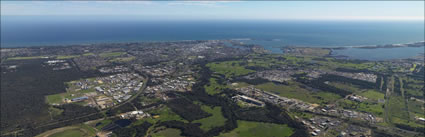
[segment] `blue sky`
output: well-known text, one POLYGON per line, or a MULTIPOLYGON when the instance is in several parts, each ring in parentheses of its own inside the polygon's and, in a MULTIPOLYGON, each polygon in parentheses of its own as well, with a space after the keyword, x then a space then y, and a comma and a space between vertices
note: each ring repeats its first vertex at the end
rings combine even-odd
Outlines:
POLYGON ((362 1, 304 1, 299 2, 293 1, 268 1, 264 2, 254 1, 161 1, 157 2, 149 1, 53 1, 50 2, 46 1, 1 1, 1 15, 36 15, 83 16, 125 16, 137 18, 152 19, 248 19, 262 19, 283 20, 287 19, 304 20, 424 20, 424 1, 409 1, 405 2, 399 1, 376 1, 372 2, 362 1))

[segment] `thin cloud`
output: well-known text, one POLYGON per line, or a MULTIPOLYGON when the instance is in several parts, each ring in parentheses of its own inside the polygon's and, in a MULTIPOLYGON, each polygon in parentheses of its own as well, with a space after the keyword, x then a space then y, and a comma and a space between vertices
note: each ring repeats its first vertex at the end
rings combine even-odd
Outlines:
POLYGON ((1 1, 1 15, 103 15, 138 16, 151 17, 157 19, 166 19, 170 18, 177 19, 268 19, 278 20, 280 19, 325 20, 424 20, 423 10, 424 10, 423 2, 272 2, 270 1, 264 2, 215 1, 13 1, 1 1))
POLYGON ((239 1, 177 1, 175 2, 171 2, 167 3, 167 5, 174 6, 180 5, 185 6, 199 6, 216 7, 222 7, 226 6, 224 5, 225 3, 236 2, 241 2, 239 1))

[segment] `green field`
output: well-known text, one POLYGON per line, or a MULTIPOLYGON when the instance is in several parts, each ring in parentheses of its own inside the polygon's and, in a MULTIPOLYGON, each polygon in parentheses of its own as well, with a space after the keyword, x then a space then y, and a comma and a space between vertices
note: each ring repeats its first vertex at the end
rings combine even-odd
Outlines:
POLYGON ((202 130, 207 131, 215 127, 223 126, 225 124, 226 118, 224 118, 221 111, 221 107, 216 107, 212 108, 208 106, 204 105, 200 107, 202 108, 202 110, 211 114, 212 114, 212 116, 197 120, 193 121, 193 123, 200 123, 202 124, 200 127, 202 130))
MULTIPOLYGON (((96 92, 94 88, 87 89, 81 90, 74 90, 78 88, 74 86, 73 83, 77 82, 75 81, 71 81, 69 82, 65 82, 65 83, 67 86, 68 87, 67 92, 55 94, 45 96, 46 98, 46 102, 49 104, 60 104, 64 103, 64 99, 67 98, 67 99, 71 99, 84 96, 87 93, 96 92)), ((88 78, 88 80, 94 80, 94 78, 88 78)))
POLYGON ((416 69, 417 64, 413 64, 412 68, 409 69, 411 73, 412 72, 416 69))
POLYGON ((209 67, 212 71, 225 75, 227 79, 228 78, 236 76, 245 75, 252 72, 256 72, 254 70, 246 69, 242 66, 239 64, 242 62, 238 61, 227 61, 225 62, 218 62, 210 63, 205 66, 209 67))
POLYGON ((126 53, 127 52, 109 52, 105 53, 100 53, 99 56, 102 57, 114 57, 122 55, 126 53))
POLYGON ((63 103, 63 98, 62 94, 52 94, 54 95, 50 95, 46 96, 46 100, 48 104, 59 104, 63 103))
POLYGON ((21 60, 36 59, 47 58, 49 57, 43 56, 30 56, 28 57, 15 57, 7 58, 7 60, 21 60))
POLYGON ((366 103, 360 103, 357 109, 358 110, 364 112, 369 112, 379 117, 383 117, 384 115, 384 110, 383 106, 385 105, 381 104, 367 103, 366 103))
POLYGON ((127 57, 115 58, 108 61, 113 62, 119 62, 117 63, 124 62, 128 62, 133 60, 137 58, 133 56, 130 57, 127 57))
POLYGON ((57 103, 55 104, 60 104, 64 103, 63 100, 63 99, 68 98, 66 99, 71 99, 84 96, 85 93, 95 92, 94 89, 89 89, 85 90, 81 90, 76 92, 68 92, 56 94, 46 96, 46 101, 48 104, 52 104, 57 103))
POLYGON ((83 133, 78 129, 71 129, 73 130, 69 130, 62 132, 56 133, 48 137, 83 137, 83 133))
POLYGON ((425 113, 424 109, 425 107, 424 103, 418 101, 410 100, 408 102, 408 107, 410 112, 415 113, 415 115, 422 117, 425 117, 425 113))
POLYGON ((374 90, 368 90, 366 91, 361 93, 360 96, 366 97, 366 98, 377 101, 377 100, 382 99, 384 99, 385 95, 385 94, 382 93, 374 90))
POLYGON ((42 137, 46 136, 51 137, 94 137, 96 134, 96 130, 93 128, 89 126, 82 124, 81 124, 77 126, 63 127, 66 129, 60 128, 51 130, 37 136, 38 137, 42 137), (61 131, 62 130, 64 131, 61 131))
POLYGON ((69 59, 78 57, 81 55, 67 55, 63 56, 57 56, 56 59, 69 59))
POLYGON ((209 84, 208 84, 204 86, 205 90, 208 94, 213 95, 221 92, 222 89, 226 87, 217 83, 217 79, 215 78, 210 78, 209 80, 209 84))
POLYGON ((151 134, 152 137, 182 137, 184 136, 180 136, 181 132, 179 129, 169 128, 167 128, 165 129, 155 133, 151 134))
POLYGON ((383 109, 384 104, 380 103, 364 102, 357 102, 345 99, 340 101, 339 100, 338 105, 341 107, 345 109, 350 109, 362 112, 368 112, 374 114, 375 116, 382 117, 384 116, 384 107, 383 109))
POLYGON ((157 115, 159 116, 158 118, 154 118, 153 121, 169 121, 173 120, 185 122, 189 122, 188 121, 182 118, 177 114, 175 113, 169 108, 165 106, 162 106, 162 107, 155 109, 151 111, 148 112, 151 114, 157 115))
POLYGON ((404 90, 406 95, 417 96, 423 96, 424 92, 419 89, 415 89, 405 88, 404 90))
POLYGON ((406 119, 410 118, 409 117, 409 115, 405 108, 406 108, 405 104, 404 103, 404 99, 400 96, 392 95, 388 101, 388 106, 387 110, 391 116, 391 118, 396 117, 406 119))
POLYGON ((255 71, 244 67, 251 67, 270 68, 277 65, 288 65, 300 67, 304 67, 309 68, 306 64, 314 62, 322 66, 314 66, 326 70, 333 70, 337 68, 363 69, 369 69, 373 68, 376 64, 371 62, 359 63, 354 63, 349 61, 341 60, 337 60, 329 58, 324 58, 324 60, 312 60, 318 57, 310 56, 303 56, 303 57, 288 55, 265 55, 253 54, 246 56, 244 60, 240 60, 219 62, 213 62, 206 65, 213 71, 223 74, 228 78, 236 76, 244 75, 255 71))
POLYGON ((221 137, 287 137, 293 134, 293 129, 289 128, 287 125, 283 125, 270 123, 255 122, 245 121, 237 121, 238 127, 235 129, 227 133, 223 133, 218 136, 221 137))
POLYGON ((283 97, 298 99, 306 102, 313 103, 324 104, 334 102, 339 99, 341 98, 341 97, 335 94, 327 92, 318 92, 314 93, 306 90, 306 89, 299 87, 299 83, 294 82, 290 81, 288 85, 277 84, 270 82, 264 84, 256 85, 255 87, 260 89, 274 93, 279 95, 283 97))
POLYGON ((393 95, 389 98, 386 111, 388 111, 388 121, 386 121, 390 123, 397 124, 408 125, 412 127, 425 127, 423 124, 419 124, 414 121, 414 117, 417 115, 421 115, 421 113, 416 113, 423 111, 421 107, 419 101, 418 104, 415 102, 408 101, 409 110, 407 110, 402 96, 393 95))
POLYGON ((392 123, 397 124, 407 125, 413 127, 425 127, 425 125, 414 122, 416 121, 411 120, 407 120, 403 118, 396 117, 392 117, 392 123))
POLYGON ((84 53, 83 56, 92 56, 96 54, 93 53, 84 53))

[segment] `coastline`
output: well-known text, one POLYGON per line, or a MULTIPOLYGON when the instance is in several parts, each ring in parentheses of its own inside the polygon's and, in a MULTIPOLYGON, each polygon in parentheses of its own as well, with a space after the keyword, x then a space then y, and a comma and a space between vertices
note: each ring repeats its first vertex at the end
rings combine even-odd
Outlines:
MULTIPOLYGON (((334 47, 316 46, 303 46, 299 45, 289 46, 281 46, 275 45, 272 52, 270 49, 265 49, 271 53, 285 54, 289 53, 288 50, 294 54, 302 54, 324 56, 342 59, 350 59, 373 60, 380 60, 401 59, 414 58, 424 53, 422 52, 417 53, 417 51, 404 53, 398 52, 401 48, 404 50, 414 48, 425 47, 425 41, 418 42, 412 42, 404 44, 393 44, 379 45, 345 46, 334 47), (320 49, 321 53, 317 54, 309 49, 320 49), (369 52, 368 55, 357 53, 361 50, 367 52, 369 52), (380 56, 385 56, 392 55, 387 57, 377 57, 376 54, 385 54, 380 56), (389 49, 394 49, 394 51, 388 52, 389 49), (396 54, 406 54, 401 56, 396 54), (379 53, 383 51, 388 53, 379 53), (324 51, 329 50, 326 52, 324 51), (369 55, 372 54, 372 56, 369 55)), ((17 49, 21 49, 48 48, 74 46, 117 46, 129 44, 148 43, 176 42, 195 41, 219 41, 223 43, 227 42, 234 46, 237 46, 241 48, 247 48, 251 46, 260 46, 264 48, 271 45, 253 44, 244 41, 249 41, 254 39, 248 38, 236 38, 234 39, 229 39, 207 40, 184 40, 162 41, 143 41, 133 42, 129 41, 125 42, 103 42, 95 43, 73 44, 59 44, 55 45, 43 46, 32 46, 10 47, 0 47, 1 52, 6 52, 10 50, 17 49)))
POLYGON ((422 42, 415 42, 403 44, 397 44, 375 45, 364 46, 330 47, 319 47, 297 46, 289 46, 281 47, 283 54, 304 55, 320 56, 329 57, 340 59, 368 60, 373 61, 391 60, 398 59, 411 59, 424 60, 423 55, 424 54, 425 42, 421 41, 422 42), (326 49, 329 52, 326 55, 326 49))
POLYGON ((418 41, 420 42, 416 42, 401 44, 393 44, 377 45, 372 45, 356 46, 344 46, 332 48, 330 48, 328 49, 339 50, 350 48, 354 48, 369 49, 386 48, 393 48, 410 47, 425 47, 425 41, 418 41))

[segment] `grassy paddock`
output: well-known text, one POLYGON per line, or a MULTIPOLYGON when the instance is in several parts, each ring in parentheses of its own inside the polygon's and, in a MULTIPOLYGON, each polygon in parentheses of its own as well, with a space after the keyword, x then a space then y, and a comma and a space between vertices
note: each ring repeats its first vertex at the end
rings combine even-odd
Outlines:
POLYGON ((269 123, 256 122, 244 121, 237 121, 238 127, 235 129, 227 133, 223 133, 218 136, 221 137, 287 137, 293 134, 294 133, 293 129, 289 127, 286 125, 275 124, 269 123))
POLYGON ((208 67, 213 71, 217 72, 221 74, 223 74, 228 78, 236 76, 244 75, 252 72, 256 72, 253 70, 247 69, 239 64, 242 62, 238 61, 227 61, 225 62, 216 62, 210 63, 206 65, 208 67))
POLYGON ((204 86, 205 90, 208 94, 213 95, 221 92, 222 89, 226 87, 223 85, 219 85, 221 84, 217 83, 217 79, 215 78, 210 78, 209 80, 209 84, 204 86))
POLYGON ((375 100, 384 99, 385 94, 382 93, 374 90, 368 90, 366 91, 361 93, 360 95, 365 97, 369 99, 375 100))
POLYGON ((325 92, 311 92, 306 90, 306 89, 299 87, 298 83, 292 82, 290 82, 290 85, 286 85, 271 83, 273 82, 268 82, 268 83, 257 85, 256 88, 257 88, 277 94, 284 97, 298 99, 306 102, 313 103, 324 104, 334 102, 337 100, 341 98, 341 97, 333 93, 325 92))
POLYGON ((110 52, 106 53, 102 53, 98 55, 101 57, 114 57, 122 55, 126 53, 127 52, 110 52))
POLYGON ((201 123, 201 124, 200 128, 205 131, 207 131, 215 127, 223 126, 225 124, 226 118, 224 118, 221 111, 221 107, 216 107, 212 108, 208 106, 204 105, 200 107, 202 108, 202 110, 211 114, 212 114, 212 116, 197 120, 193 121, 193 123, 201 123))
POLYGON ((56 59, 69 59, 73 58, 80 57, 80 55, 66 55, 64 56, 57 56, 56 59))
POLYGON ((385 105, 380 103, 364 102, 357 102, 345 99, 340 101, 339 100, 338 105, 341 107, 345 109, 350 109, 362 112, 368 112, 373 114, 379 117, 383 117, 384 115, 384 110, 383 105, 385 105))
POLYGON ((129 57, 125 57, 115 58, 108 61, 112 62, 128 62, 133 60, 137 58, 133 56, 129 57))
POLYGON ((23 60, 36 59, 49 58, 45 56, 30 56, 28 57, 15 57, 7 58, 7 60, 23 60))
POLYGON ((77 125, 60 128, 55 129, 47 131, 41 134, 36 136, 37 137, 91 137, 96 135, 96 130, 93 128, 89 126, 82 124, 78 125, 77 125))
POLYGON ((169 121, 173 120, 185 122, 189 122, 188 121, 184 119, 177 114, 172 111, 171 109, 166 106, 162 106, 162 107, 156 109, 148 112, 151 114, 153 114, 157 116, 157 118, 155 118, 154 117, 153 122, 158 121, 169 121))
POLYGON ((151 136, 154 137, 182 137, 184 136, 180 136, 181 132, 179 129, 169 128, 167 128, 165 129, 152 134, 151 136))

